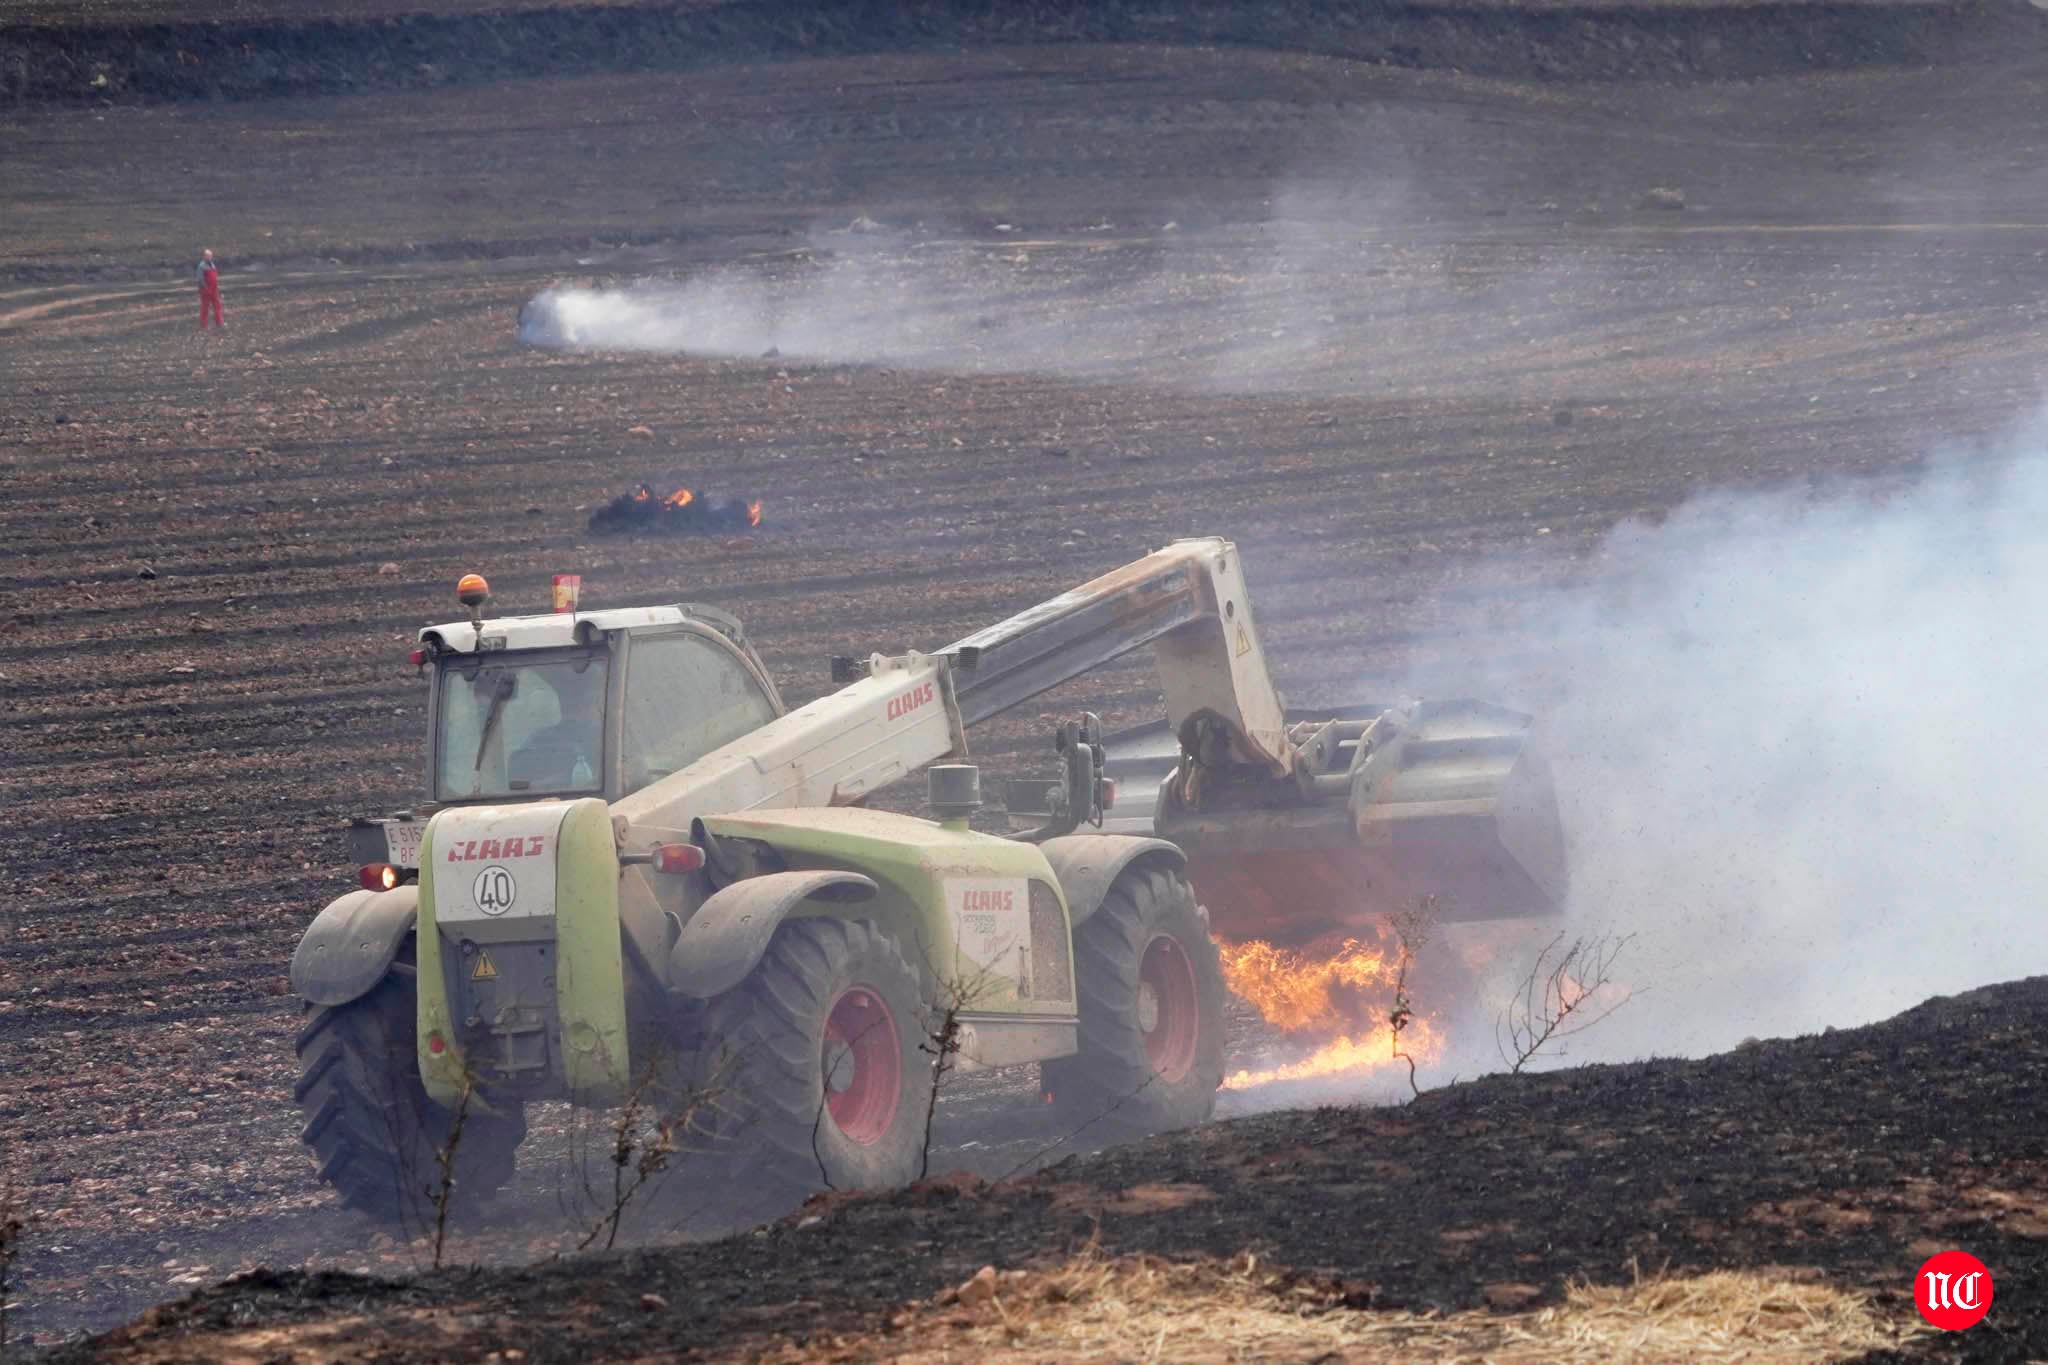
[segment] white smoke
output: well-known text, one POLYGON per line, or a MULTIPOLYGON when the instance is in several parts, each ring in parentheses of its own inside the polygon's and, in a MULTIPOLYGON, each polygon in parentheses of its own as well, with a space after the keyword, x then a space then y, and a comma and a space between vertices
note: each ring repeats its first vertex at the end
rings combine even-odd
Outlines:
MULTIPOLYGON (((1606 537, 1598 582, 1518 602, 1519 636, 1537 645, 1510 665, 1414 682, 1410 695, 1474 695, 1535 710, 1556 777, 1575 882, 1569 931, 1633 933, 1617 970, 1636 995, 1610 1021, 1573 1042, 1571 1059, 1709 1053, 1743 1040, 1871 1022, 1934 995, 2048 970, 2048 940, 2032 923, 2048 894, 2048 705, 2034 695, 2048 680, 2048 415, 1986 449, 1948 454, 1907 488, 1707 494, 1657 523, 1628 523, 1606 537)), ((1585 296, 1606 286, 1557 263, 1549 272, 1466 286, 1423 267, 1449 248, 1371 235, 1387 205, 1300 192, 1282 196, 1255 244, 1182 242, 1138 269, 1076 273, 1032 243, 969 250, 888 238, 846 245, 818 267, 766 274, 737 268, 613 289, 550 289, 529 303, 520 330, 530 344, 754 358, 768 351, 819 361, 1151 379, 1218 389, 1411 385, 1516 387, 1472 340, 1473 317, 1513 319, 1516 299, 1585 296), (1332 282, 1368 267, 1377 253, 1402 254, 1411 289, 1338 290, 1332 282)), ((1440 1065, 1438 1079, 1499 1066, 1486 1030, 1440 1065)), ((1470 658, 1470 640, 1447 640, 1423 652, 1470 658)))
POLYGON ((864 258, 835 261, 815 273, 779 280, 736 269, 717 270, 683 281, 650 280, 613 288, 554 287, 539 294, 522 311, 519 335, 527 344, 562 349, 658 351, 720 357, 756 357, 772 349, 795 358, 837 362, 917 361, 946 355, 972 327, 915 284, 915 274, 864 258))
MULTIPOLYGON (((1570 843, 1573 931, 1634 933, 1617 972, 1636 993, 1621 1012, 1574 1043, 1573 1059, 1700 1054, 1742 1041, 1870 1022, 1934 996, 2048 971, 2048 839, 2048 416, 1972 455, 1951 452, 1903 492, 1710 494, 1658 524, 1628 523, 1607 537, 1601 581, 1528 604, 1524 621, 1542 656, 1487 681, 1488 695, 1538 697, 1570 843)), ((1489 1047, 1466 1062, 1498 1064, 1489 1047)))
POLYGON ((1135 240, 1091 242, 1087 232, 1056 242, 962 243, 822 233, 816 262, 712 269, 683 279, 652 278, 608 287, 555 286, 535 295, 520 312, 520 340, 549 349, 647 351, 745 360, 770 355, 811 363, 882 364, 954 373, 1041 373, 1083 378, 1137 379, 1233 391, 1356 387, 1364 354, 1380 346, 1405 295, 1382 287, 1362 294, 1343 281, 1394 249, 1370 238, 1385 199, 1299 188, 1281 192, 1269 217, 1213 239, 1143 228, 1135 240))

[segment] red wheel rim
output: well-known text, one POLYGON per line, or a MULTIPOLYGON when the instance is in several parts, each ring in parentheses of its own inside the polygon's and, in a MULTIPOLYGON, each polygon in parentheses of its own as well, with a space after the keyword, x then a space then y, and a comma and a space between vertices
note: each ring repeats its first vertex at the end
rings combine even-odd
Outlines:
POLYGON ((1174 938, 1159 935, 1148 944, 1141 960, 1138 993, 1138 1019, 1146 1058, 1160 1079, 1173 1083, 1185 1077, 1194 1068, 1200 1025, 1197 988, 1192 964, 1182 945, 1174 938))
POLYGON ((900 1041, 893 1015, 879 994, 858 984, 845 990, 834 1002, 826 1022, 822 1050, 822 1070, 827 1108, 837 1128, 851 1141, 864 1147, 878 1142, 892 1126, 902 1093, 902 1059, 900 1041))

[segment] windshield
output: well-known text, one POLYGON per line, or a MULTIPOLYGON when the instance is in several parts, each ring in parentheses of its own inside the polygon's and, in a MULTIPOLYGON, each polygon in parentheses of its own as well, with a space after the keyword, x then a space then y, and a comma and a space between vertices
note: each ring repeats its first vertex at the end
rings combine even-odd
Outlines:
POLYGON ((443 662, 438 703, 436 796, 444 800, 602 791, 603 783, 603 745, 607 666, 603 655, 580 655, 541 660, 462 660, 443 662))

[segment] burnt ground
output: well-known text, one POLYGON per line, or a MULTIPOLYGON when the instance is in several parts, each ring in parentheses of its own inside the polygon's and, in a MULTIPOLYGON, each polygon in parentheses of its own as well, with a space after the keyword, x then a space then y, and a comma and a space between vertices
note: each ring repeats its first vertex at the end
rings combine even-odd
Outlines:
POLYGON ((1938 999, 1882 1025, 1760 1045, 1700 1062, 1660 1061, 1455 1084, 1398 1109, 1332 1108, 1243 1119, 1066 1162, 1036 1175, 990 1185, 959 1177, 811 1211, 721 1242, 485 1273, 453 1271, 403 1280, 268 1270, 204 1291, 56 1360, 180 1361, 261 1359, 290 1345, 360 1359, 473 1359, 517 1347, 529 1362, 762 1355, 791 1348, 851 1359, 889 1351, 897 1307, 960 1284, 986 1264, 1015 1269, 1094 1245, 1104 1253, 1227 1257, 1242 1250, 1342 1285, 1344 1310, 1457 1309, 1556 1302, 1569 1278, 1625 1279, 1632 1266, 1679 1271, 1738 1265, 1820 1270, 1833 1282, 1869 1290, 1894 1321, 1912 1322, 1910 1277, 1925 1257, 1963 1242, 1993 1271, 1998 1292, 1992 1314, 1962 1337, 1902 1342, 1914 1356, 1966 1345, 1974 1358, 2036 1359, 2047 1344, 2048 1143, 2035 1118, 2048 1071, 2048 979, 1938 999))
POLYGON ((1518 78, 1665 77, 1726 79, 1878 64, 1924 64, 2031 42, 2034 20, 2018 2, 1972 0, 1402 0, 1365 6, 1222 2, 1165 6, 1134 0, 930 0, 914 5, 837 0, 590 0, 574 5, 532 0, 224 0, 197 13, 177 0, 16 0, 0 14, 0 104, 259 99, 278 95, 416 89, 598 72, 691 72, 738 60, 928 51, 1013 42, 1098 44, 1165 41, 1267 51, 1300 51, 1373 64, 1518 78))
MULTIPOLYGON (((0 794, 12 816, 0 864, 0 1151, 36 1211, 14 1323, 47 1339, 120 1321, 166 1295, 253 1264, 405 1268, 420 1254, 337 1211, 296 1144, 286 963, 300 929, 349 879, 339 819, 413 800, 422 694, 402 655, 463 570, 484 569, 506 605, 540 604, 551 572, 579 570, 588 602, 713 601, 741 613, 792 701, 822 693, 828 655, 942 642, 1184 533, 1227 533, 1245 546, 1269 654, 1297 701, 1338 701, 1422 669, 1448 677, 1524 648, 1516 606, 1528 584, 1597 578, 1604 533, 1716 487, 1898 483, 1935 445, 1992 432, 2039 404, 2048 181, 2038 47, 1942 66, 1895 62, 1747 79, 1500 79, 1317 55, 1153 43, 1032 45, 1016 44, 257 101, 19 106, 0 123, 0 457, 7 599, 0 621, 0 794), (515 340, 518 308, 547 283, 726 268, 798 295, 854 260, 973 320, 937 334, 759 358, 543 353, 515 340), (581 513, 647 475, 766 500, 760 535, 657 542, 587 538, 581 513), (196 335, 187 272, 201 244, 222 256, 230 331, 196 335)), ((1251 1151, 1353 1152, 1405 1132, 1420 1164, 1321 1250, 1284 1204, 1261 1235, 1405 1298, 1463 1302, 1507 1264, 1382 1259, 1404 1226, 1443 1228, 1451 1189, 1476 1223, 1543 1224, 1581 1250, 1529 1279, 1624 1275, 1630 1237, 1654 1229, 1703 1263, 1765 1255, 1895 1286, 1917 1214, 1805 1241, 1744 1209, 1907 1179, 1976 1181, 2030 1208, 2024 1028, 2010 1055, 1954 1082, 1999 1096, 1973 1137, 1958 1102, 1924 1107, 1945 1156, 1909 1170, 1882 1113, 1921 1104, 1916 1084, 1788 1047, 1770 1085, 1739 1079, 1755 1057, 1455 1089, 1399 1114, 1280 1115, 1103 1158, 1092 1181, 1229 1181, 1251 1151), (1698 1197, 1697 1236, 1639 1222, 1609 1236, 1563 1178, 1472 1186, 1478 1105, 1637 1152, 1627 1171, 1698 1197), (1697 1074, 1760 1145, 1695 1191, 1673 1152, 1702 1133, 1678 1088, 1697 1074)), ((992 779, 1024 770, 1051 722, 1085 705, 1114 725, 1154 716, 1158 694, 1135 666, 1072 685, 975 736, 992 779)), ((948 1101, 942 1162, 995 1175, 1060 1152, 993 1078, 948 1101)), ((500 1222, 458 1232, 459 1260, 544 1255, 569 1223, 545 1177, 500 1222)), ((823 1286, 942 1282, 952 1260, 831 1269, 806 1257, 823 1286)), ((686 1280, 828 1225, 641 1264, 686 1280)), ((910 1197, 828 1219, 855 1242, 928 1214, 910 1197)), ((1215 1228, 1209 1249, 1255 1234, 1202 1203, 1133 1228, 1215 1228)), ((1051 1200, 1031 1184, 999 1195, 1005 1237, 1051 1200)), ((732 1289, 760 1306, 825 1292, 757 1280, 732 1289)), ((518 1293, 446 1282, 374 1294, 518 1293)), ((1532 1159, 1508 1127, 1500 1161, 1532 1159)), ((573 1141, 556 1126, 532 1166, 573 1141)))

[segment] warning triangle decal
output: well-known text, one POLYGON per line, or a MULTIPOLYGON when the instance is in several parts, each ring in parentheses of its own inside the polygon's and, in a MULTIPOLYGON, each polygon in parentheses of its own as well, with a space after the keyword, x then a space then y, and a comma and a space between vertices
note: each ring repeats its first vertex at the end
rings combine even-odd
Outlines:
POLYGON ((1239 623, 1236 630, 1235 651, 1236 656, 1243 656, 1251 652, 1251 643, 1248 632, 1243 624, 1239 623))
POLYGON ((498 978, 498 973, 488 956, 487 952, 480 948, 477 959, 471 974, 471 980, 492 980, 498 978))

